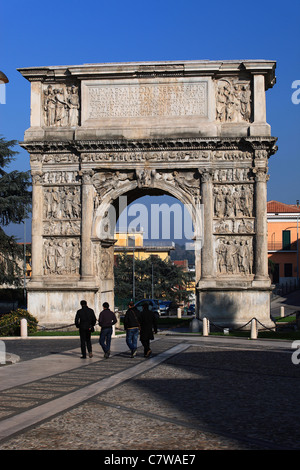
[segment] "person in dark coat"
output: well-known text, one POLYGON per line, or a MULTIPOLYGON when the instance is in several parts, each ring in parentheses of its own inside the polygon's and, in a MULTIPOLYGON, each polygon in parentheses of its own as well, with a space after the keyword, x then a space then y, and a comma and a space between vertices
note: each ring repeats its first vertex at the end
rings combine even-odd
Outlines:
POLYGON ((140 326, 138 317, 139 313, 135 307, 134 302, 130 301, 128 306, 128 310, 126 312, 124 319, 124 328, 126 331, 126 342, 131 352, 131 358, 135 357, 137 349, 137 343, 139 332, 139 328, 140 326))
POLYGON ((96 323, 96 317, 93 309, 89 308, 86 301, 82 300, 80 303, 82 308, 77 311, 75 318, 75 325, 79 330, 81 347, 81 351, 82 355, 81 358, 86 358, 86 348, 88 351, 89 357, 93 357, 92 351, 91 338, 91 332, 94 331, 94 327, 96 323))
POLYGON ((98 322, 101 328, 99 342, 104 352, 104 357, 107 359, 110 355, 110 351, 112 332, 112 326, 117 323, 117 319, 114 313, 109 309, 109 305, 106 301, 103 304, 103 309, 100 313, 98 322))
POLYGON ((154 339, 153 331, 157 334, 157 321, 156 316, 154 311, 149 310, 148 304, 145 304, 139 318, 140 324, 140 340, 144 348, 144 357, 150 357, 152 352, 150 348, 150 340, 154 339))

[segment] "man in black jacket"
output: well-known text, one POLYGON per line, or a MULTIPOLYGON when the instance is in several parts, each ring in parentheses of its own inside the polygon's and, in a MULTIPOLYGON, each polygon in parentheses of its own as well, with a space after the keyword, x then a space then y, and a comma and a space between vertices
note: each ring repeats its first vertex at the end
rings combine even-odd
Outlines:
POLYGON ((138 318, 138 311, 134 306, 134 302, 130 301, 128 307, 129 307, 125 315, 124 320, 124 328, 126 331, 126 342, 128 346, 131 351, 131 358, 135 357, 137 349, 137 343, 139 332, 139 328, 140 326, 138 318))
POLYGON ((81 358, 86 358, 86 347, 90 357, 92 357, 91 332, 94 331, 94 326, 96 323, 96 319, 95 314, 93 310, 87 306, 87 302, 83 299, 80 303, 82 308, 77 311, 75 318, 75 324, 77 328, 79 328, 82 355, 81 358))
POLYGON ((150 358, 152 351, 150 348, 150 340, 154 340, 153 331, 156 335, 157 331, 157 321, 156 317, 155 312, 149 309, 147 304, 143 304, 143 309, 141 313, 139 318, 141 327, 140 336, 140 340, 144 348, 144 357, 150 358))
POLYGON ((104 352, 104 357, 107 359, 110 355, 110 350, 112 331, 112 326, 117 323, 117 319, 114 313, 109 309, 109 305, 106 301, 103 304, 103 309, 100 313, 98 322, 101 328, 99 342, 104 352))

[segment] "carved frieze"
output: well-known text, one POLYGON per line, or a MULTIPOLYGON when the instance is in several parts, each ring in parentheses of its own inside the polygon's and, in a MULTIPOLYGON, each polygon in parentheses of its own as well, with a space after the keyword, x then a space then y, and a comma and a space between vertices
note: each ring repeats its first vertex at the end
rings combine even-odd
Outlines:
POLYGON ((44 173, 43 178, 43 184, 65 184, 76 183, 77 181, 78 172, 70 171, 48 171, 44 173))
POLYGON ((243 122, 241 121, 249 122, 251 117, 251 89, 249 80, 242 81, 232 78, 222 78, 216 82, 216 120, 222 122, 243 122))
POLYGON ((210 151, 160 151, 154 152, 150 151, 138 152, 140 151, 133 152, 127 151, 129 152, 101 153, 97 152, 93 153, 84 153, 82 156, 82 162, 86 163, 91 162, 99 162, 118 163, 127 162, 131 163, 151 161, 157 162, 172 161, 186 162, 191 161, 207 161, 210 157, 210 151))
POLYGON ((216 246, 216 267, 217 275, 251 275, 253 271, 253 254, 252 237, 234 237, 222 236, 217 239, 216 246))
POLYGON ((216 161, 247 161, 252 160, 253 156, 252 152, 248 151, 233 151, 235 150, 230 151, 218 150, 213 153, 213 159, 216 161))
POLYGON ((153 181, 155 174, 155 170, 152 170, 147 168, 143 168, 141 169, 136 169, 136 174, 137 184, 139 188, 144 188, 151 187, 153 183, 153 181))
POLYGON ((67 187, 59 186, 54 187, 44 187, 44 219, 76 219, 80 218, 81 212, 80 187, 76 186, 67 187))
POLYGON ((80 220, 59 220, 51 219, 43 222, 43 231, 44 235, 49 236, 70 236, 75 235, 79 236, 80 234, 81 224, 80 220))
POLYGON ((173 171, 153 171, 154 178, 153 183, 155 188, 157 182, 176 187, 198 199, 200 192, 200 177, 198 172, 194 171, 181 171, 175 170, 173 171))
POLYGON ((47 85, 43 91, 43 97, 44 125, 48 127, 74 127, 78 125, 79 121, 79 112, 80 104, 78 92, 78 87, 74 85, 70 86, 63 84, 57 84, 53 85, 47 85))
MULTIPOLYGON (((44 154, 42 157, 42 163, 48 165, 46 164, 51 164, 78 163, 79 159, 78 156, 72 153, 50 153, 48 154, 44 154)), ((31 157, 34 158, 34 155, 31 157)))
POLYGON ((110 279, 114 278, 113 277, 114 271, 113 273, 114 262, 113 264, 114 254, 113 247, 108 248, 102 249, 100 257, 100 275, 103 280, 110 279))
POLYGON ((247 217, 253 217, 253 185, 249 184, 239 185, 234 185, 219 185, 214 187, 214 216, 218 218, 247 217))
POLYGON ((244 168, 234 167, 232 168, 221 168, 215 169, 213 177, 214 182, 221 182, 219 183, 228 182, 244 182, 253 181, 253 177, 251 173, 251 169, 249 168, 244 168))
POLYGON ((44 239, 44 275, 78 275, 79 273, 81 250, 79 238, 52 238, 44 239))
POLYGON ((115 189, 131 181, 135 178, 135 172, 133 171, 126 172, 118 171, 113 172, 111 171, 101 171, 96 173, 92 176, 91 180, 99 196, 101 197, 112 189, 115 189))
POLYGON ((114 250, 113 246, 106 248, 101 247, 99 243, 95 243, 93 246, 93 250, 94 272, 95 276, 102 280, 113 279, 114 271, 114 250))
POLYGON ((214 221, 214 232, 217 234, 228 234, 232 233, 247 234, 254 233, 254 221, 248 218, 244 219, 223 219, 214 221))

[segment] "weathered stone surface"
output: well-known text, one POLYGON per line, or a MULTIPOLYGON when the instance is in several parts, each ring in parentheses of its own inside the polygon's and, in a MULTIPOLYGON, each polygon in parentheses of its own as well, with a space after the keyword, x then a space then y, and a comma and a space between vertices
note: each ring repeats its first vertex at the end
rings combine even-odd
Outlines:
POLYGON ((30 154, 33 183, 32 279, 28 287, 29 309, 43 323, 71 323, 82 296, 98 311, 105 300, 113 304, 113 240, 106 221, 110 205, 116 205, 120 196, 127 195, 130 201, 144 194, 170 194, 191 207, 195 232, 200 235, 201 250, 196 248, 196 284, 199 316, 208 316, 212 321, 239 326, 254 316, 269 325, 269 304, 270 282, 267 268, 266 197, 268 158, 277 150, 266 117, 265 91, 275 83, 275 63, 271 61, 184 61, 117 64, 90 64, 81 66, 32 68, 20 69, 21 74, 31 82, 31 127, 26 131, 23 146, 30 154), (205 214, 203 231, 199 215, 201 203, 205 214))

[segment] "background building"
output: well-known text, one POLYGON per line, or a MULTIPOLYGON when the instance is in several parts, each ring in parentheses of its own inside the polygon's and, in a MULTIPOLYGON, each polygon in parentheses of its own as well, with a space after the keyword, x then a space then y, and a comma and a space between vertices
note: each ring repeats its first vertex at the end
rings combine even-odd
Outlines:
POLYGON ((270 268, 273 283, 285 284, 291 282, 299 282, 299 235, 298 230, 300 209, 298 200, 296 205, 291 205, 276 201, 268 201, 267 206, 268 234, 268 258, 272 262, 270 268))
POLYGON ((121 230, 116 232, 114 236, 117 241, 114 246, 114 251, 115 259, 117 255, 126 253, 129 256, 134 254, 135 259, 145 260, 152 255, 160 257, 165 262, 170 256, 170 252, 175 249, 175 242, 166 242, 158 241, 155 243, 151 241, 145 241, 143 237, 143 231, 139 231, 129 232, 126 230, 123 231, 121 230))

